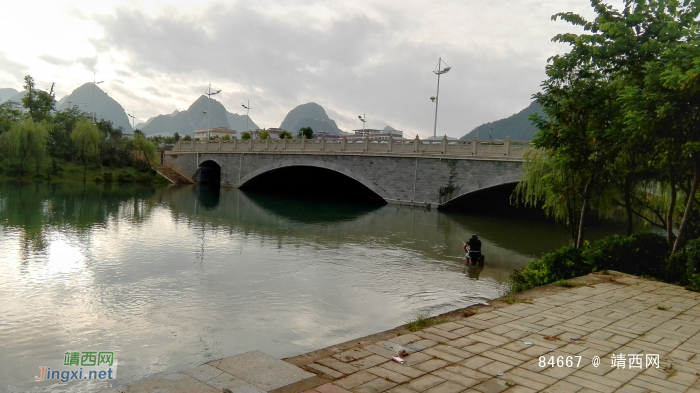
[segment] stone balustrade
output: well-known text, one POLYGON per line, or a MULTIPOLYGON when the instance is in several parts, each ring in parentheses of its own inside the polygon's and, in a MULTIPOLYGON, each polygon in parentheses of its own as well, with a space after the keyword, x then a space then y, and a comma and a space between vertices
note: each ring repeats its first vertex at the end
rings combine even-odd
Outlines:
POLYGON ((508 136, 505 141, 482 141, 475 138, 469 141, 444 139, 440 140, 420 140, 417 135, 414 140, 395 140, 391 137, 387 140, 356 139, 338 138, 328 139, 324 137, 317 139, 289 139, 241 140, 233 139, 229 141, 179 141, 175 146, 172 152, 214 152, 218 151, 233 152, 279 152, 292 153, 297 152, 306 154, 343 153, 395 154, 400 155, 415 154, 426 155, 475 156, 521 159, 526 152, 532 149, 530 142, 511 141, 508 136))

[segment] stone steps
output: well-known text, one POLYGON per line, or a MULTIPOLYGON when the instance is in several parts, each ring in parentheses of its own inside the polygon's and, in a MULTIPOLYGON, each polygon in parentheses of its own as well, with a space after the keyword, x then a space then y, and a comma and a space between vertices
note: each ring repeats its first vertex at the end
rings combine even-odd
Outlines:
POLYGON ((163 166, 159 166, 155 168, 160 174, 169 179, 172 183, 177 184, 195 184, 191 179, 174 169, 170 167, 163 166))

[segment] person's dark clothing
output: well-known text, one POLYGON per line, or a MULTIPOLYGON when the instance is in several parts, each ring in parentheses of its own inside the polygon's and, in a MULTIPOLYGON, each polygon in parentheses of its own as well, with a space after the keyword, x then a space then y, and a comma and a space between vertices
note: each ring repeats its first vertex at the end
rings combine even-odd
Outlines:
POLYGON ((470 238, 468 242, 466 243, 469 245, 470 249, 472 252, 476 251, 480 252, 481 250, 481 241, 477 238, 470 238))

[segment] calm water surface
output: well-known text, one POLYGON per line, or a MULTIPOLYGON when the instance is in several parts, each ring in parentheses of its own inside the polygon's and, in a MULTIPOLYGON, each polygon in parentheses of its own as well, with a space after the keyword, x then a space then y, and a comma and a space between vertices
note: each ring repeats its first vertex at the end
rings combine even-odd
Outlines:
POLYGON ((392 206, 372 206, 253 193, 232 189, 211 189, 191 187, 104 187, 93 185, 20 185, 0 183, 0 391, 97 391, 256 349, 282 359, 395 327, 422 310, 438 313, 499 297, 511 269, 524 265, 530 258, 567 242, 566 230, 548 223, 486 215, 470 215, 392 206), (94 351, 114 350, 119 363, 116 382, 32 382, 45 360, 62 361, 65 351, 94 351), (461 243, 472 233, 480 233, 487 258, 484 270, 464 269, 461 243))

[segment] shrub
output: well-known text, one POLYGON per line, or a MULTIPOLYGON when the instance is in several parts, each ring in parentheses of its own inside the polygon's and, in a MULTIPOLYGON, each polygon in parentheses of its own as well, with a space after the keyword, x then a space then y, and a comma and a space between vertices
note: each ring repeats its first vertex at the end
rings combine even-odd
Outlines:
POLYGON ((517 292, 528 289, 548 284, 556 281, 568 279, 587 274, 593 271, 594 266, 587 261, 582 250, 569 246, 565 246, 551 253, 544 255, 541 259, 528 262, 527 267, 515 270, 511 276, 513 291, 517 292))
POLYGON ((111 172, 107 172, 103 174, 103 179, 105 183, 111 183, 113 180, 113 176, 111 172))
POLYGON ((664 237, 650 233, 638 233, 628 237, 616 235, 610 236, 594 243, 585 250, 586 259, 594 266, 596 271, 605 270, 615 270, 629 274, 662 277, 664 269, 664 262, 669 256, 669 247, 664 237))
POLYGON ((103 182, 103 178, 101 176, 97 176, 94 178, 94 182, 97 183, 101 183, 103 182))
POLYGON ((134 176, 129 173, 125 172, 121 172, 123 173, 119 173, 117 177, 118 182, 123 183, 133 183, 135 180, 134 176))

